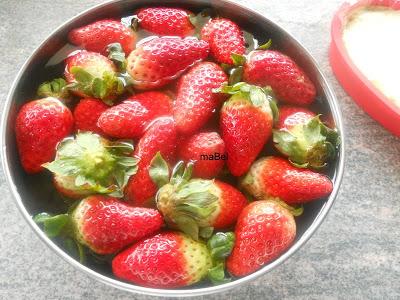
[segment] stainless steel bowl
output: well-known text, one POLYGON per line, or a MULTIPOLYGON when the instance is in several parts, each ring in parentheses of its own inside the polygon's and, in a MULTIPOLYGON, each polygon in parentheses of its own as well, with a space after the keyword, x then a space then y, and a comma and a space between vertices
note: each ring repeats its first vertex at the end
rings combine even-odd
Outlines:
POLYGON ((59 27, 45 40, 27 60, 17 75, 6 101, 2 118, 2 152, 2 162, 8 184, 18 206, 22 214, 30 226, 45 243, 61 257, 78 269, 98 280, 117 288, 131 292, 151 295, 166 296, 192 296, 210 294, 225 291, 251 281, 273 269, 290 257, 309 239, 319 226, 332 206, 337 194, 342 179, 344 164, 344 139, 341 114, 334 94, 323 74, 310 54, 299 42, 282 28, 262 15, 256 12, 227 0, 188 0, 183 2, 175 0, 160 1, 152 0, 117 0, 101 4, 83 12, 59 27), (95 265, 82 265, 63 250, 57 242, 48 238, 43 232, 32 220, 31 216, 41 210, 45 210, 54 203, 53 192, 50 181, 45 181, 46 174, 31 176, 26 175, 20 165, 15 142, 14 127, 16 113, 21 105, 31 98, 40 82, 50 79, 48 72, 42 69, 45 64, 65 43, 67 34, 71 29, 101 18, 133 14, 134 8, 152 5, 170 5, 183 6, 196 11, 205 7, 214 7, 220 15, 228 17, 239 23, 241 27, 253 33, 262 41, 266 41, 269 37, 273 39, 274 48, 282 50, 297 61, 306 71, 318 88, 318 96, 317 106, 319 110, 332 115, 334 121, 341 135, 342 143, 336 160, 329 172, 334 182, 334 189, 329 198, 306 205, 304 214, 297 219, 298 229, 297 237, 292 247, 276 260, 250 275, 219 286, 211 286, 199 285, 181 289, 161 289, 147 288, 127 283, 114 279, 110 271, 95 265))

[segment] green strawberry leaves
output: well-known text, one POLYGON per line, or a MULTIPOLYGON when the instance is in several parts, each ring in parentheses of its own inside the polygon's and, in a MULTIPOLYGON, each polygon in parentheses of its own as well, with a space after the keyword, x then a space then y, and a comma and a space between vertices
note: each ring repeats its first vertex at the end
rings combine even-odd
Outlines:
POLYGON ((233 65, 223 63, 222 65, 221 63, 221 68, 229 75, 228 84, 231 85, 241 82, 243 74, 243 66, 246 62, 246 56, 233 53, 232 52, 231 56, 233 63, 233 65))
POLYGON ((97 135, 90 132, 80 132, 73 138, 67 138, 60 143, 57 149, 56 159, 52 162, 42 165, 56 175, 60 180, 73 178, 74 190, 79 190, 95 194, 107 194, 119 198, 123 196, 123 190, 131 176, 137 173, 137 169, 138 159, 131 156, 133 149, 133 145, 127 141, 119 141, 111 142, 97 135))
POLYGON ((234 245, 235 241, 235 236, 233 232, 229 232, 225 233, 221 232, 217 232, 208 240, 207 245, 210 251, 211 255, 214 260, 221 260, 225 259, 230 255, 234 245))
POLYGON ((305 124, 300 124, 295 126, 289 130, 273 130, 273 140, 278 150, 283 154, 287 156, 293 165, 302 168, 312 168, 319 169, 324 167, 335 157, 337 149, 340 143, 339 136, 337 132, 323 124, 318 115, 310 120, 305 124))
POLYGON ((272 39, 269 39, 266 43, 259 46, 258 46, 256 50, 268 50, 272 45, 272 39))
POLYGON ((235 240, 235 236, 233 232, 227 232, 225 233, 221 232, 217 232, 208 240, 207 245, 211 255, 213 262, 213 267, 208 270, 208 277, 212 282, 214 284, 220 284, 228 282, 232 279, 225 276, 225 262, 226 258, 230 255, 234 246, 235 240))
POLYGON ((241 81, 243 76, 243 67, 241 66, 234 68, 229 71, 230 77, 229 75, 228 83, 229 85, 233 85, 241 81))
POLYGON ((40 85, 37 90, 37 94, 38 96, 43 98, 50 97, 55 97, 55 98, 67 100, 70 96, 69 92, 67 88, 67 82, 62 78, 57 78, 53 80, 45 82, 41 84, 40 85))
POLYGON ((34 222, 43 226, 43 229, 46 235, 50 238, 63 237, 64 245, 68 252, 75 257, 79 258, 80 263, 84 263, 86 259, 86 255, 84 247, 75 239, 74 229, 72 224, 71 219, 69 214, 62 214, 53 216, 47 213, 43 212, 38 214, 33 217, 34 222))
POLYGON ((43 224, 44 232, 51 238, 58 236, 62 233, 69 224, 70 220, 68 214, 62 214, 54 216, 49 215, 51 214, 45 213, 40 213, 35 216, 34 216, 33 220, 38 224, 43 224))
POLYGON ((107 50, 108 56, 109 59, 114 62, 120 72, 125 72, 126 70, 127 62, 125 56, 125 52, 124 52, 120 43, 112 43, 107 46, 107 50))
POLYGON ((232 52, 231 57, 233 62, 235 66, 242 66, 244 65, 246 61, 246 57, 245 56, 233 53, 232 52))
POLYGON ((175 190, 175 193, 168 199, 166 204, 161 206, 163 214, 168 216, 168 218, 176 227, 190 236, 197 241, 200 236, 205 238, 210 236, 210 230, 212 234, 212 228, 209 226, 207 221, 218 207, 218 197, 212 193, 213 181, 207 180, 194 179, 184 184, 179 185, 175 190))
POLYGON ((71 256, 77 257, 79 258, 79 262, 82 264, 85 264, 86 260, 86 251, 87 249, 75 239, 73 238, 66 238, 64 241, 64 245, 68 252, 69 253, 73 255, 71 256))
POLYGON ((272 201, 278 204, 282 207, 290 212, 294 217, 298 217, 302 215, 304 211, 304 209, 303 205, 293 206, 290 205, 285 202, 279 198, 272 197, 267 200, 272 201))
POLYGON ((228 105, 237 101, 249 101, 250 104, 258 108, 271 115, 275 122, 279 116, 279 112, 274 95, 270 87, 264 87, 264 88, 248 84, 244 82, 240 82, 233 85, 225 85, 218 89, 213 90, 214 93, 223 93, 231 95, 231 98, 223 105, 228 105))
MULTIPOLYGON (((247 58, 245 55, 239 55, 235 53, 232 53, 231 56, 233 62, 233 66, 228 64, 221 64, 221 66, 225 72, 229 75, 229 79, 228 84, 233 85, 242 81, 243 74, 244 70, 244 65, 246 64, 247 58)), ((253 35, 246 32, 244 32, 247 48, 247 53, 251 52, 257 46, 256 50, 265 50, 269 49, 272 45, 272 40, 270 39, 264 44, 257 47, 258 42, 253 35)))
POLYGON ((189 20, 195 29, 195 33, 194 34, 196 37, 200 39, 201 32, 202 28, 206 25, 207 22, 211 20, 211 18, 217 17, 216 11, 211 8, 206 8, 196 15, 190 14, 188 15, 189 20))
POLYGON ((193 164, 189 163, 185 166, 184 162, 180 162, 174 167, 170 179, 169 176, 169 170, 167 162, 163 159, 160 153, 157 153, 151 162, 149 174, 155 184, 160 188, 156 196, 156 202, 158 208, 164 216, 166 222, 170 227, 179 229, 193 238, 198 241, 199 237, 208 238, 212 235, 213 229, 209 224, 209 219, 218 207, 218 197, 216 194, 213 180, 191 179, 193 168, 193 164))
POLYGON ((150 164, 149 173, 150 176, 153 182, 160 188, 165 185, 169 182, 169 168, 168 164, 163 158, 160 152, 157 152, 157 153, 152 160, 150 164))
POLYGON ((221 262, 217 264, 214 267, 209 269, 208 272, 207 276, 210 281, 215 285, 217 285, 229 282, 231 281, 231 278, 227 278, 225 272, 225 264, 221 262))
POLYGON ((101 99, 104 102, 109 105, 112 105, 115 97, 122 94, 125 90, 125 88, 129 83, 122 77, 118 76, 118 74, 113 72, 105 71, 102 76, 102 78, 96 77, 82 67, 73 66, 69 69, 71 73, 74 77, 76 81, 66 86, 69 89, 73 91, 78 91, 83 93, 88 96, 90 96, 101 99))

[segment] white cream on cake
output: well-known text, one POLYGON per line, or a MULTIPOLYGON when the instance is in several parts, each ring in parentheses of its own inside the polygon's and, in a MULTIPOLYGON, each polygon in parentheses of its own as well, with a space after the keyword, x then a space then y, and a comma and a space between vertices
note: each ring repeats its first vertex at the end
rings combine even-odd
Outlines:
POLYGON ((387 7, 366 7, 353 12, 349 17, 343 33, 343 38, 345 46, 350 57, 354 63, 358 68, 373 84, 379 90, 398 107, 400 107, 400 12, 387 7))

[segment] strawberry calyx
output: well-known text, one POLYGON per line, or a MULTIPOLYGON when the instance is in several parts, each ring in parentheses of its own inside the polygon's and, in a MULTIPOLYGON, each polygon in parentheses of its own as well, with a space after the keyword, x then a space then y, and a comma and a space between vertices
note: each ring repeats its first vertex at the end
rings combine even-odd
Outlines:
POLYGON ((79 132, 75 138, 68 138, 63 140, 57 148, 56 159, 52 162, 42 165, 53 173, 59 181, 64 179, 70 181, 73 179, 74 190, 84 191, 90 194, 108 194, 112 196, 121 198, 123 195, 123 190, 127 183, 130 176, 136 174, 138 159, 131 156, 133 149, 132 143, 128 141, 121 141, 111 142, 97 135, 90 132, 79 132))
POLYGON ((244 71, 243 66, 246 62, 247 59, 246 56, 233 53, 232 52, 231 56, 233 63, 233 65, 223 63, 221 64, 221 68, 229 75, 228 84, 229 85, 231 86, 236 84, 242 81, 243 71, 244 71))
POLYGON ((67 81, 62 78, 57 78, 50 81, 42 82, 44 83, 40 84, 37 90, 37 95, 42 98, 52 97, 60 99, 67 100, 70 96, 67 86, 67 81))
POLYGON ((208 238, 212 235, 213 229, 208 223, 213 214, 218 208, 218 198, 214 180, 191 179, 193 164, 191 163, 185 166, 184 162, 179 162, 172 171, 171 177, 168 179, 169 170, 168 165, 158 152, 151 162, 149 173, 151 178, 160 188, 156 196, 156 200, 157 206, 163 215, 166 222, 170 227, 178 229, 187 234, 197 241, 199 237, 208 238))
POLYGON ((48 237, 52 238, 58 236, 62 234, 69 235, 69 232, 71 228, 70 225, 70 218, 68 214, 64 214, 56 215, 53 216, 45 212, 35 215, 33 218, 34 221, 39 224, 43 224, 43 227, 45 232, 48 237))
POLYGON ((127 61, 125 56, 125 52, 124 52, 120 43, 112 43, 107 46, 107 48, 108 58, 117 66, 119 71, 121 72, 125 72, 126 71, 127 61))
POLYGON ((338 132, 328 127, 320 121, 320 116, 316 116, 308 121, 304 124, 299 124, 287 129, 273 130, 273 140, 277 149, 283 154, 287 156, 293 165, 300 168, 312 168, 319 169, 324 167, 335 157, 338 145, 340 144, 338 132))
POLYGON ((272 114, 274 121, 277 121, 279 116, 279 112, 273 92, 270 87, 260 87, 248 84, 244 82, 240 82, 233 85, 226 85, 214 90, 215 93, 223 93, 227 94, 232 95, 230 99, 223 104, 226 105, 232 105, 238 103, 248 102, 250 104, 263 110, 268 113, 272 114))
POLYGON ((196 15, 192 14, 188 14, 188 17, 190 22, 193 26, 195 29, 195 33, 194 35, 199 38, 200 38, 202 28, 213 18, 218 17, 215 10, 214 10, 210 8, 206 8, 201 11, 197 14, 196 15))
POLYGON ((108 71, 103 72, 102 77, 96 77, 82 67, 72 66, 69 71, 74 77, 76 81, 67 85, 67 88, 73 91, 78 91, 83 93, 88 96, 100 99, 108 105, 112 105, 115 97, 122 94, 125 90, 126 85, 127 87, 127 82, 116 73, 108 71))
POLYGON ((304 209, 303 205, 293 206, 290 205, 285 202, 279 198, 274 197, 272 198, 265 199, 271 202, 274 202, 290 212, 294 217, 298 217, 302 215, 304 211, 304 209))
POLYGON ((235 236, 233 232, 216 232, 207 242, 207 246, 210 252, 213 264, 213 267, 208 270, 208 277, 213 284, 220 284, 225 283, 231 281, 232 278, 226 277, 225 270, 225 262, 226 258, 230 255, 234 246, 235 240, 235 236))
POLYGON ((268 50, 272 45, 272 39, 269 39, 267 42, 257 47, 256 50, 268 50))
POLYGON ((79 242, 76 238, 74 226, 70 214, 77 205, 73 205, 68 211, 68 213, 56 215, 52 215, 48 213, 44 212, 38 214, 33 217, 33 221, 38 224, 43 226, 43 229, 45 233, 49 238, 62 237, 62 241, 64 242, 64 245, 71 254, 75 257, 79 258, 80 263, 84 263, 86 259, 86 249, 79 242))
MULTIPOLYGON (((246 63, 247 59, 246 55, 242 55, 234 53, 232 53, 231 56, 234 65, 226 64, 221 64, 221 66, 224 70, 229 76, 228 84, 233 85, 242 81, 244 66, 246 63)), ((257 42, 254 38, 254 36, 250 34, 249 36, 245 36, 247 41, 248 40, 247 44, 251 43, 252 45, 248 51, 253 50, 257 43, 257 42)), ((272 40, 270 39, 264 44, 259 46, 254 50, 268 50, 272 45, 272 40)))
POLYGON ((132 17, 130 21, 129 27, 135 32, 137 32, 139 27, 140 21, 136 14, 135 16, 132 17))

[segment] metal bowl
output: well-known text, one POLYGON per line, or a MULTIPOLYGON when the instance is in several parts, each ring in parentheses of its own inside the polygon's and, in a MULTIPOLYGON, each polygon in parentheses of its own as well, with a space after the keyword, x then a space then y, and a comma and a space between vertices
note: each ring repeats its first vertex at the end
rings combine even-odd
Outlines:
POLYGON ((175 0, 160 1, 152 0, 117 0, 98 5, 78 15, 57 28, 36 50, 27 60, 16 77, 5 104, 2 120, 2 152, 2 162, 8 184, 18 206, 22 214, 30 226, 43 241, 62 258, 78 269, 96 279, 117 288, 131 292, 151 295, 168 296, 191 296, 211 294, 237 287, 253 280, 273 269, 290 257, 309 239, 319 226, 332 206, 337 194, 342 179, 344 164, 344 152, 342 118, 335 96, 327 81, 313 58, 301 44, 281 27, 262 15, 247 8, 226 0, 188 0, 183 2, 175 0), (17 153, 14 131, 14 126, 16 114, 20 106, 32 97, 38 84, 53 77, 55 70, 43 68, 49 59, 66 44, 67 34, 71 29, 102 18, 132 14, 135 8, 152 5, 171 5, 182 6, 195 11, 211 6, 217 10, 221 16, 230 18, 238 23, 242 28, 253 33, 259 40, 264 41, 271 37, 274 43, 274 48, 279 49, 293 58, 309 75, 317 87, 318 93, 316 108, 325 114, 331 114, 337 128, 341 135, 342 142, 337 158, 328 172, 334 183, 334 189, 329 198, 314 202, 306 205, 304 214, 297 221, 298 233, 294 244, 284 254, 255 273, 228 283, 216 286, 207 286, 202 284, 181 289, 161 289, 147 288, 127 283, 114 279, 109 269, 93 263, 82 265, 65 251, 59 243, 48 238, 44 233, 32 220, 31 216, 36 213, 51 208, 54 204, 56 195, 47 174, 29 176, 22 170, 17 153))

